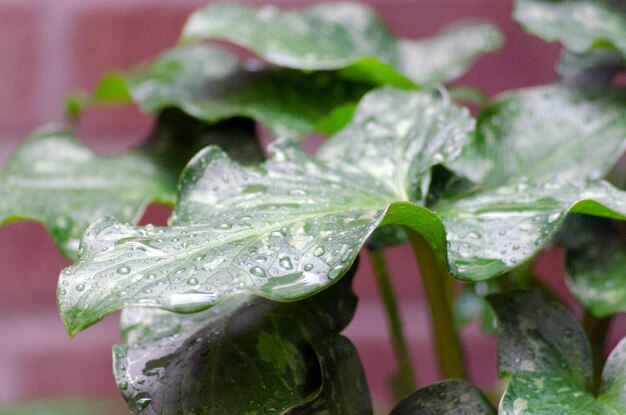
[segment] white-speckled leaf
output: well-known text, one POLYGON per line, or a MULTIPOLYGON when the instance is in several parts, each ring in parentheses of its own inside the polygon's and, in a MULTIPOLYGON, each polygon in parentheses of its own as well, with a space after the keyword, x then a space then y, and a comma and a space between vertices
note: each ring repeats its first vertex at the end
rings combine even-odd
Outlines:
POLYGON ((503 95, 484 109, 478 121, 478 133, 474 141, 464 149, 463 154, 451 164, 452 169, 474 181, 491 185, 500 185, 523 177, 533 180, 547 178, 557 175, 562 178, 579 180, 588 178, 603 179, 626 149, 626 88, 594 88, 575 90, 557 86, 544 86, 515 91, 503 95))
POLYGON ((577 215, 565 223, 564 231, 560 233, 561 240, 566 246, 566 280, 571 291, 580 302, 597 317, 606 317, 626 310, 626 232, 625 223, 606 219, 577 215))
POLYGON ((488 300, 498 315, 500 332, 498 350, 498 360, 501 376, 510 377, 508 386, 500 403, 499 413, 503 415, 551 415, 556 414, 579 415, 626 415, 625 397, 623 386, 626 382, 626 366, 623 340, 614 350, 604 370, 600 394, 596 399, 589 391, 592 367, 590 350, 585 334, 572 315, 561 305, 538 292, 519 292, 489 296, 488 300))
POLYGON ((460 75, 479 54, 498 49, 502 40, 499 31, 493 25, 483 24, 457 26, 446 31, 434 38, 421 41, 395 39, 384 24, 369 7, 358 3, 338 2, 330 4, 322 4, 299 10, 280 10, 273 6, 265 6, 257 9, 231 4, 213 4, 199 10, 192 14, 184 28, 182 39, 187 42, 205 39, 218 39, 230 41, 254 52, 270 63, 285 67, 312 70, 342 70, 343 74, 349 77, 410 88, 414 82, 427 84, 450 80, 460 75))
POLYGON ((584 53, 596 48, 610 48, 620 51, 622 56, 626 57, 626 4, 621 0, 517 0, 514 15, 526 30, 543 38, 550 41, 559 41, 568 49, 577 53, 584 53))
MULTIPOLYGON (((440 222, 431 211, 408 202, 410 195, 420 194, 423 181, 414 182, 413 177, 427 177, 431 166, 456 153, 468 138, 473 122, 467 111, 458 107, 430 92, 408 92, 386 88, 369 93, 358 108, 356 119, 344 130, 355 134, 351 150, 357 157, 346 156, 330 165, 309 158, 296 148, 277 149, 273 159, 258 167, 245 168, 236 164, 217 148, 210 147, 198 154, 183 173, 177 205, 168 227, 135 227, 109 218, 101 220, 87 230, 81 245, 82 253, 77 263, 63 272, 60 279, 58 302, 64 321, 72 333, 91 325, 112 311, 129 306, 152 306, 178 311, 195 311, 209 307, 232 293, 246 291, 276 300, 292 300, 308 296, 329 286, 348 269, 365 240, 383 219, 419 228, 441 256, 445 258, 445 236, 440 222), (396 117, 410 116, 398 123, 388 108, 401 108, 396 117)), ((324 154, 334 154, 350 137, 342 133, 325 144, 324 154)))
POLYGON ((116 380, 133 414, 149 415, 171 413, 234 414, 283 413, 298 406, 299 413, 309 413, 301 405, 335 413, 350 413, 367 415, 371 413, 368 391, 360 361, 352 344, 338 333, 349 323, 355 311, 356 297, 350 289, 351 278, 347 278, 319 295, 297 302, 277 303, 257 297, 243 295, 232 298, 209 310, 191 314, 178 314, 149 308, 124 310, 122 321, 123 344, 115 347, 114 364, 116 380), (346 402, 351 402, 353 406, 345 412, 346 402))
POLYGON ((171 204, 175 201, 175 177, 162 170, 160 164, 147 153, 131 152, 117 156, 100 155, 84 146, 64 130, 38 131, 21 145, 0 172, 0 221, 4 223, 22 219, 39 221, 47 227, 57 245, 66 256, 75 257, 82 234, 91 223, 104 216, 113 216, 124 222, 135 221, 149 202, 156 201, 171 204))
POLYGON ((410 395, 404 399, 391 411, 389 415, 496 415, 496 410, 482 392, 467 381, 463 380, 452 379, 440 382, 421 389, 410 395))

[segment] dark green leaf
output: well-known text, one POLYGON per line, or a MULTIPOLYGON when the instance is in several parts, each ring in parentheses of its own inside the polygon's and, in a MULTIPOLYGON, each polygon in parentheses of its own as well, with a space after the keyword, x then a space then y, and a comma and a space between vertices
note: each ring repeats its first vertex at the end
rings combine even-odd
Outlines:
POLYGON ((621 0, 517 0, 514 16, 528 31, 550 41, 560 41, 568 49, 577 53, 584 53, 596 48, 609 48, 618 50, 626 58, 626 4, 621 0))
POLYGON ((342 70, 343 74, 353 79, 365 80, 378 84, 389 84, 404 88, 411 87, 412 82, 427 84, 450 80, 460 75, 479 54, 497 49, 501 42, 501 35, 495 27, 485 24, 455 26, 441 33, 437 37, 419 42, 395 39, 373 10, 362 4, 340 3, 318 5, 295 11, 282 11, 270 5, 256 9, 230 4, 213 4, 199 10, 192 14, 184 28, 182 38, 186 42, 207 39, 220 39, 229 41, 244 47, 256 53, 268 62, 285 67, 312 70, 342 70))
POLYGON ((446 380, 421 389, 402 400, 391 412, 389 415, 496 415, 496 411, 486 397, 475 387, 470 383, 464 380, 446 380))
POLYGON ((577 215, 568 220, 560 237, 567 247, 566 262, 566 269, 567 281, 571 291, 579 301, 597 317, 605 317, 621 311, 626 311, 626 230, 623 223, 606 219, 577 215))
POLYGON ((210 45, 202 44, 191 46, 174 48, 162 54, 151 63, 128 73, 121 80, 134 100, 147 112, 157 112, 169 107, 177 107, 192 116, 208 123, 236 116, 244 116, 261 121, 277 136, 302 136, 314 131, 316 123, 328 115, 332 108, 357 101, 368 89, 363 85, 339 79, 334 72, 303 73, 298 71, 264 67, 259 61, 241 61, 232 54, 210 45))
POLYGON ((122 327, 125 344, 115 348, 115 364, 116 378, 134 414, 186 413, 203 414, 234 414, 281 413, 304 404, 331 413, 371 414, 364 376, 357 354, 348 340, 338 334, 352 318, 357 299, 350 289, 350 278, 346 278, 328 290, 308 299, 290 303, 277 303, 257 297, 242 295, 234 296, 208 311, 186 315, 151 309, 129 309, 123 314, 122 327), (354 402, 354 412, 337 410, 349 402, 354 402))
POLYGON ((483 110, 478 123, 478 133, 474 142, 465 148, 463 154, 450 166, 473 181, 493 185, 500 185, 523 177, 533 180, 548 178, 555 175, 568 179, 602 179, 626 149, 626 88, 612 89, 594 88, 575 90, 555 86, 525 89, 505 94, 483 110))
POLYGON ((566 85, 577 86, 606 86, 611 84, 616 75, 624 66, 625 60, 620 54, 612 50, 600 49, 596 49, 584 54, 573 53, 566 50, 562 54, 557 69, 559 76, 559 82, 566 85))
POLYGON ((417 226, 436 248, 439 255, 445 258, 445 238, 441 222, 431 211, 411 203, 390 203, 412 197, 422 197, 428 185, 430 167, 458 152, 473 124, 468 113, 433 94, 383 89, 371 93, 363 100, 352 124, 323 146, 322 155, 343 154, 330 166, 309 158, 295 148, 276 149, 274 158, 258 168, 244 168, 231 161, 217 148, 211 147, 197 155, 183 173, 178 203, 168 228, 136 227, 108 218, 97 222, 84 234, 82 260, 63 272, 60 283, 65 293, 59 296, 59 308, 70 331, 75 332, 94 323, 107 314, 122 307, 148 305, 177 311, 205 309, 231 293, 246 291, 276 300, 291 300, 308 296, 331 284, 348 269, 362 244, 386 215, 389 222, 417 226), (383 111, 386 107, 402 109, 394 112, 383 111), (351 141, 353 137, 361 137, 361 142, 351 141))
POLYGON ((23 143, 5 166, 0 174, 0 222, 5 223, 22 219, 37 220, 45 225, 64 254, 71 257, 76 255, 80 238, 87 226, 103 216, 112 215, 123 221, 133 221, 137 219, 147 204, 153 201, 173 204, 175 199, 175 177, 162 171, 159 164, 148 155, 141 152, 134 152, 112 157, 100 155, 80 144, 67 132, 60 130, 39 131, 23 143))
POLYGON ((109 402, 101 400, 82 398, 67 398, 63 399, 49 399, 17 404, 9 406, 0 407, 0 415, 102 415, 109 414, 113 405, 109 402))
POLYGON ((561 414, 576 415, 626 415, 626 394, 623 387, 626 382, 625 341, 621 342, 611 355, 604 370, 600 394, 596 399, 589 391, 592 367, 589 345, 582 329, 573 317, 558 303, 548 299, 538 292, 518 292, 505 295, 495 295, 487 298, 498 314, 500 328, 499 345, 499 369, 502 376, 510 376, 509 384, 500 404, 500 414, 507 415, 522 414, 545 415, 561 414))

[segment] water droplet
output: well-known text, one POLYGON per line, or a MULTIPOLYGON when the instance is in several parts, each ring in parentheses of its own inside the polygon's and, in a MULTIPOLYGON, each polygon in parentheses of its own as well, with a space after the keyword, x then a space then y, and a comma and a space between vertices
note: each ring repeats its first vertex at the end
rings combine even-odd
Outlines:
POLYGON ((325 254, 325 249, 323 247, 319 246, 314 250, 313 254, 317 257, 319 257, 325 254))
POLYGON ((216 228, 220 229, 225 230, 231 229, 233 225, 230 223, 222 223, 216 228))
POLYGON ((286 270, 290 270, 293 269, 293 266, 290 258, 288 257, 284 257, 280 259, 279 262, 280 267, 286 270))
POLYGON ((76 289, 76 290, 80 292, 84 291, 85 287, 85 285, 83 284, 79 284, 75 287, 76 289))
POLYGON ((353 251, 352 249, 348 249, 342 256, 340 259, 343 262, 347 262, 352 256, 353 251))
POLYGON ((118 385, 120 390, 124 391, 128 389, 128 383, 126 382, 122 382, 118 385))
POLYGON ((193 286, 198 285, 199 281, 196 278, 192 277, 187 280, 187 284, 193 286))
POLYGON ((305 264, 304 266, 304 270, 306 271, 310 271, 314 268, 313 264, 305 264))
POLYGON ((337 278, 341 274, 344 269, 344 267, 342 266, 335 266, 328 271, 327 275, 329 279, 333 279, 337 278))
POLYGON ((266 273, 265 272, 261 267, 255 266, 250 269, 250 273, 258 277, 266 277, 266 273))
POLYGON ((125 275, 129 274, 131 270, 130 269, 128 266, 122 266, 118 268, 117 271, 118 274, 125 275))

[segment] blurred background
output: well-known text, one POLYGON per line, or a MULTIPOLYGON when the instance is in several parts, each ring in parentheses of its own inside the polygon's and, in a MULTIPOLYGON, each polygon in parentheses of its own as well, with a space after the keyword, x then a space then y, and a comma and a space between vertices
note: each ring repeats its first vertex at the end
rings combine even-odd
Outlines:
MULTIPOLYGON (((63 122, 64 96, 77 89, 92 89, 103 72, 128 68, 174 45, 187 15, 207 1, 121 0, 96 1, 92 0, 0 0, 0 162, 4 163, 19 142, 35 128, 45 123, 63 122)), ((70 263, 57 252, 45 229, 36 223, 18 222, 0 228, 0 406, 19 401, 59 396, 109 396, 119 404, 119 414, 124 412, 111 370, 111 346, 119 340, 117 314, 69 340, 57 312, 55 302, 56 281, 59 271, 70 263)), ((417 38, 433 35, 447 24, 462 20, 488 20, 498 25, 506 37, 506 43, 499 52, 484 56, 456 84, 480 88, 491 96, 508 89, 554 82, 554 67, 560 53, 560 45, 547 43, 525 34, 511 19, 513 0, 372 0, 363 2, 375 8, 397 36, 417 38)), ((346 332, 360 352, 375 400, 387 403, 386 383, 395 366, 384 316, 368 258, 364 257, 355 283, 360 302, 356 317, 346 332)), ((425 385, 435 380, 435 364, 432 358, 428 317, 415 264, 405 248, 394 248, 386 252, 394 279, 396 295, 401 301, 402 317, 410 340, 420 384, 425 385)), ((113 154, 136 145, 146 137, 151 127, 151 119, 131 106, 92 109, 86 112, 78 128, 79 139, 101 152, 113 154)), ((472 380, 485 389, 497 387, 495 340, 482 334, 477 326, 470 325, 462 331, 472 380)), ((562 279, 562 253, 556 250, 540 258, 537 272, 566 297, 562 279)), ((169 212, 166 207, 150 206, 142 223, 164 224, 169 212)), ((247 1, 243 3, 301 7, 316 1, 247 1)), ((624 319, 618 321, 609 348, 615 344, 615 339, 626 334, 624 319)))

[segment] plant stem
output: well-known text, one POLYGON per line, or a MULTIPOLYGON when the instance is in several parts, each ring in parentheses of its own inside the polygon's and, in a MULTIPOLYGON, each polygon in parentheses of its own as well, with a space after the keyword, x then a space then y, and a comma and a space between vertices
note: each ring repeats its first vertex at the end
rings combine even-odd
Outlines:
POLYGON ((587 335, 590 343, 593 366, 592 393, 596 395, 598 394, 601 381, 602 372, 604 364, 604 349, 609 327, 611 322, 612 316, 601 318, 595 317, 589 310, 585 309, 582 318, 582 326, 587 335))
POLYGON ((397 305, 392 288, 389 274, 383 251, 376 249, 368 250, 372 261, 374 273, 385 309, 388 321, 392 342, 392 344, 398 367, 398 371, 392 380, 392 392, 398 401, 417 389, 417 385, 414 374, 407 341, 403 329, 397 305))
POLYGON ((447 270, 446 266, 436 255, 429 244, 421 235, 409 228, 405 228, 420 270, 430 309, 432 329, 433 329, 439 369, 441 378, 445 379, 452 378, 465 378, 465 370, 460 340, 454 325, 453 312, 454 288, 453 281, 447 270))

